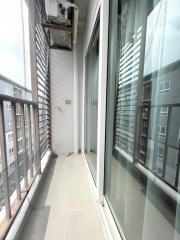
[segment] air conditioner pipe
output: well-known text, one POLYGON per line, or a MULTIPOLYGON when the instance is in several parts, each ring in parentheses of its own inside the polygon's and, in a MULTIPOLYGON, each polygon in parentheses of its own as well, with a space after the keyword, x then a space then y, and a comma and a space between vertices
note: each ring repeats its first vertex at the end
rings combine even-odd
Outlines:
POLYGON ((74 8, 74 35, 73 44, 76 44, 77 42, 77 37, 78 25, 79 11, 77 7, 75 10, 74 8))

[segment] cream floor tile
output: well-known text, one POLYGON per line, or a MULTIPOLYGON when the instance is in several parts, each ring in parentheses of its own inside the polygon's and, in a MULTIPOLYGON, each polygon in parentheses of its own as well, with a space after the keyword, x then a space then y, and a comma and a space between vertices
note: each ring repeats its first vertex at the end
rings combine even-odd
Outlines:
POLYGON ((46 230, 46 232, 44 240, 65 240, 66 224, 67 220, 67 214, 58 213, 53 211, 53 212, 50 213, 49 218, 48 224, 46 230))
MULTIPOLYGON (((52 200, 54 199, 58 196, 56 195, 60 196, 60 191, 62 191, 62 193, 67 192, 67 191, 72 192, 74 189, 77 190, 78 187, 79 191, 82 187, 84 193, 85 191, 89 192, 90 190, 88 181, 86 173, 86 168, 84 168, 82 169, 81 167, 77 169, 69 167, 69 168, 64 169, 62 168, 57 168, 52 179, 52 183, 50 188, 46 202, 47 205, 50 205, 52 200)), ((73 194, 77 195, 77 191, 75 191, 75 193, 73 194)), ((59 165, 61 165, 61 163, 56 163, 59 165)))
POLYGON ((85 163, 81 155, 77 155, 79 156, 60 157, 57 160, 55 169, 51 184, 46 201, 46 204, 50 206, 50 211, 49 218, 46 231, 45 240, 54 240, 58 239, 63 240, 99 240, 104 239, 104 237, 102 229, 96 209, 96 206, 93 198, 88 179, 88 175, 85 163))
POLYGON ((93 210, 95 209, 89 209, 83 211, 73 212, 69 213, 67 218, 66 221, 65 240, 76 240, 74 239, 83 240, 103 240, 104 238, 103 234, 96 211, 93 210))
POLYGON ((52 211, 49 217, 49 220, 48 225, 46 231, 45 240, 60 240, 103 240, 104 238, 103 232, 100 224, 98 216, 95 210, 96 209, 90 208, 92 209, 77 211, 63 213, 61 212, 52 211))
POLYGON ((86 188, 79 187, 79 189, 69 188, 62 191, 61 189, 59 192, 52 196, 51 197, 49 204, 51 207, 51 208, 57 210, 55 211, 63 212, 76 211, 95 207, 95 204, 92 198, 92 194, 90 190, 86 188), (78 191, 78 195, 77 193, 78 191))

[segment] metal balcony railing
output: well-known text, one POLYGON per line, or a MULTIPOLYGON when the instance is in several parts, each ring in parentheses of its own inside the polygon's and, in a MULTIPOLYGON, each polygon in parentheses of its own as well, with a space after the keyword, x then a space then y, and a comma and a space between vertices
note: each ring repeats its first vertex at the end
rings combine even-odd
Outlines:
POLYGON ((40 161, 48 147, 46 139, 48 139, 49 134, 48 127, 45 122, 42 126, 39 122, 39 114, 38 103, 33 102, 8 96, 0 95, 0 135, 1 133, 0 142, 0 214, 4 208, 6 220, 11 219, 12 215, 12 208, 14 200, 20 201, 24 197, 31 185, 31 184, 37 173, 41 172, 41 166, 40 161), (7 103, 11 105, 12 128, 13 138, 11 139, 13 142, 13 161, 9 162, 7 155, 7 141, 6 131, 7 125, 5 115, 5 110, 4 108, 7 103), (22 143, 19 147, 18 137, 17 130, 18 132, 17 119, 21 116, 21 141, 22 143), (46 133, 46 137, 41 137, 43 133, 46 133))

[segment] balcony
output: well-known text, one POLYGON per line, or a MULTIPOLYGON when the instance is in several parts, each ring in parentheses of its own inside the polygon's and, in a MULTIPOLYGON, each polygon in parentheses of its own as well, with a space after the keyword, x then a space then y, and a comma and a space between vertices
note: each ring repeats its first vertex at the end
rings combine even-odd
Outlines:
POLYGON ((81 154, 77 155, 71 154, 68 156, 65 154, 58 157, 52 153, 51 146, 49 121, 47 107, 42 103, 37 103, 19 98, 15 98, 10 96, 0 95, 0 131, 2 135, 0 143, 1 155, 1 183, 0 187, 1 195, 1 208, 0 212, 1 230, 1 238, 14 239, 13 227, 17 230, 16 239, 32 239, 32 237, 39 239, 56 239, 57 236, 61 236, 61 239, 105 239, 105 234, 97 212, 97 205, 92 187, 92 181, 87 164, 84 158, 81 154), (12 125, 11 134, 12 138, 10 139, 13 143, 13 161, 9 162, 6 133, 6 108, 7 102, 11 111, 12 125), (19 138, 17 133, 21 129, 21 138, 22 144, 19 148, 19 138), (23 219, 23 229, 18 223, 23 219), (18 120, 22 124, 17 126, 18 120))
POLYGON ((180 6, 177 0, 155 1, 109 0, 7 0, 0 3, 0 28, 1 32, 0 43, 0 239, 13 240, 54 240, 58 239, 67 240, 101 239, 114 240, 180 240, 180 95, 180 41, 180 32, 178 26, 180 19, 180 6))
POLYGON ((90 186, 89 178, 90 176, 87 170, 87 167, 82 155, 71 155, 69 156, 63 155, 57 158, 51 159, 50 163, 48 164, 37 191, 38 191, 30 206, 30 211, 26 217, 22 230, 17 238, 18 239, 32 239, 32 233, 34 238, 41 239, 57 239, 57 235, 62 239, 105 239, 102 227, 97 213, 95 200, 93 197, 92 190, 90 186), (78 194, 76 193, 78 188, 78 194))

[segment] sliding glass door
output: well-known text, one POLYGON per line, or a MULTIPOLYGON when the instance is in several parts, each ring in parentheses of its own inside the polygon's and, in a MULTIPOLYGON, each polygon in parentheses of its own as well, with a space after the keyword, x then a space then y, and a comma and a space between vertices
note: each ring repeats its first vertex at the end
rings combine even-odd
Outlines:
POLYGON ((105 185, 104 189, 106 198, 121 233, 123 237, 129 240, 160 240, 176 240, 180 239, 180 211, 179 200, 180 182, 179 178, 180 158, 180 46, 180 2, 176 0, 172 1, 168 0, 110 0, 108 71, 106 133, 105 166, 105 185))
POLYGON ((95 28, 89 48, 86 57, 86 95, 85 93, 86 99, 85 98, 86 104, 86 125, 85 123, 86 128, 85 151, 88 162, 93 175, 94 179, 96 179, 97 159, 97 130, 98 108, 98 85, 99 63, 99 22, 97 22, 95 28))

